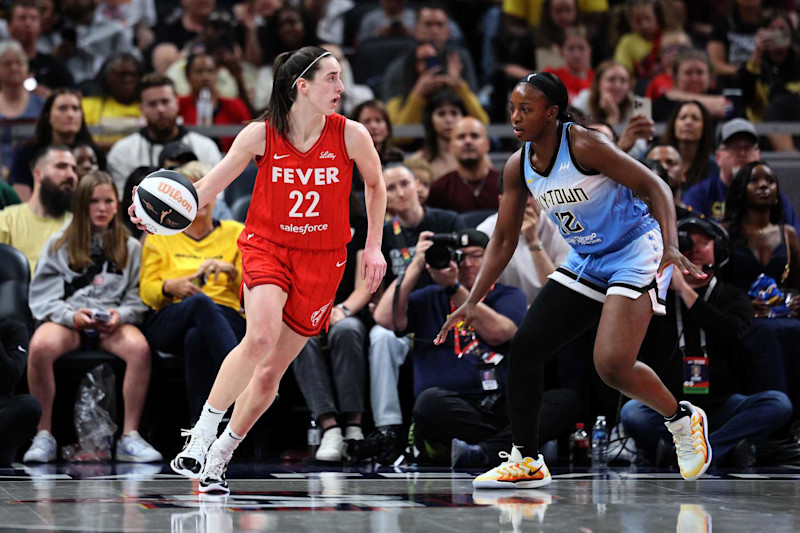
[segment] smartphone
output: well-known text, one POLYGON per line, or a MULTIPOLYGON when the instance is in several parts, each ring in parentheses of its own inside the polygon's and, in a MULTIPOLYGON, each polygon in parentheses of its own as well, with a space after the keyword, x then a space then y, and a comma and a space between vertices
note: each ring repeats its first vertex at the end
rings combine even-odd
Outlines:
POLYGON ((722 94, 725 98, 726 102, 725 109, 725 116, 724 120, 727 121, 739 117, 744 117, 743 95, 741 89, 734 88, 723 89, 722 94))
POLYGON ((647 119, 652 120, 652 102, 650 98, 646 97, 638 96, 633 96, 633 108, 631 116, 642 115, 646 117, 647 119))
POLYGON ((109 312, 105 310, 92 310, 92 319, 98 322, 106 323, 110 320, 111 316, 109 312))
POLYGON ((437 55, 436 56, 428 57, 426 60, 426 70, 434 69, 443 67, 443 62, 441 56, 437 55))

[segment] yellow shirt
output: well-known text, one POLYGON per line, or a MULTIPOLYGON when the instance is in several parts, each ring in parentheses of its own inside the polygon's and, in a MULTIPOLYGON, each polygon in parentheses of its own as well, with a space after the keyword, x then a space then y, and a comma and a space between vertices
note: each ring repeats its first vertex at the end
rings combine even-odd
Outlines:
POLYGON ((112 98, 88 97, 82 100, 82 107, 86 122, 88 126, 101 125, 111 133, 105 133, 101 135, 94 135, 95 142, 104 145, 112 144, 123 137, 139 129, 139 123, 141 115, 139 102, 135 102, 129 105, 121 104, 112 98))
POLYGON ((66 213, 59 218, 42 217, 34 213, 26 203, 6 207, 0 211, 0 242, 10 245, 23 252, 27 258, 31 268, 31 275, 33 275, 39 258, 46 241, 63 227, 72 217, 72 213, 66 213))
POLYGON ((614 60, 625 66, 630 72, 634 72, 634 68, 636 64, 649 55, 652 49, 652 42, 644 38, 637 33, 631 32, 623 36, 618 43, 614 55, 614 60))
MULTIPOLYGON (((503 0, 502 7, 502 12, 520 19, 526 20, 529 27, 536 27, 540 24, 542 9, 544 4, 544 0, 503 0)), ((609 10, 608 0, 577 0, 577 7, 579 12, 586 13, 604 12, 609 10)))
POLYGON ((201 291, 216 303, 240 311, 239 290, 241 281, 242 257, 236 241, 244 227, 241 223, 231 220, 226 220, 218 223, 212 232, 199 241, 183 233, 171 236, 148 235, 145 240, 142 252, 142 264, 140 278, 140 295, 143 303, 156 310, 179 300, 163 295, 162 288, 165 280, 188 276, 196 272, 200 265, 207 259, 215 259, 235 265, 237 270, 236 279, 230 279, 222 273, 216 282, 209 276, 201 291))

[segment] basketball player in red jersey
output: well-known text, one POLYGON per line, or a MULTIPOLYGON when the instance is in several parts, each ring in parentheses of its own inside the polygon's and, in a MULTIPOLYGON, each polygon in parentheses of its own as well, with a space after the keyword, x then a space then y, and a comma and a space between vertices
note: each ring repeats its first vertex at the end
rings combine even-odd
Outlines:
MULTIPOLYGON (((364 176, 368 222, 368 233, 360 271, 372 293, 378 288, 387 268, 381 250, 382 229, 387 197, 379 158, 366 127, 335 113, 343 91, 339 63, 330 53, 319 47, 306 47, 279 55, 273 65, 274 79, 270 101, 264 114, 241 131, 224 159, 196 184, 200 207, 218 194, 255 158, 259 168, 245 227, 238 241, 244 263, 242 292, 248 329, 241 343, 224 360, 198 422, 191 430, 182 431, 188 442, 170 465, 176 472, 200 480, 200 492, 229 493, 225 471, 235 448, 276 397, 282 375, 310 338, 327 327, 333 301, 347 258, 345 245, 351 239, 348 206, 354 162, 364 176), (225 412, 236 401, 230 424, 217 439, 217 428, 225 412)), ((133 223, 140 222, 129 209, 133 223)))

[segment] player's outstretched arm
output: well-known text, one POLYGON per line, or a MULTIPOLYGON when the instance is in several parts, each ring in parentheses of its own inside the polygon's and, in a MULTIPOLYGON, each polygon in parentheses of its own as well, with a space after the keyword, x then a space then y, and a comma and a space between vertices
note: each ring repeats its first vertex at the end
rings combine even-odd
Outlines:
POLYGON ((386 271, 386 265, 384 257, 381 251, 383 223, 386 210, 386 190, 381 168, 381 162, 368 131, 363 125, 352 120, 348 120, 345 127, 345 142, 349 157, 357 164, 365 183, 365 195, 368 223, 368 230, 361 268, 361 277, 366 280, 368 288, 372 294, 378 289, 386 271))
POLYGON ((661 229, 664 246, 664 252, 658 272, 659 276, 665 267, 673 265, 685 274, 690 274, 698 278, 706 277, 702 270, 681 254, 678 248, 676 213, 673 199, 669 186, 643 165, 626 154, 601 133, 581 127, 571 126, 572 151, 578 163, 584 168, 596 170, 630 189, 642 197, 649 198, 653 213, 661 229))
POLYGON ((249 123, 236 137, 230 149, 222 160, 205 176, 195 184, 198 195, 198 208, 206 205, 210 199, 216 197, 218 193, 225 189, 247 166, 253 157, 263 155, 265 151, 266 137, 266 129, 263 121, 249 123))
POLYGON ((520 176, 520 158, 523 151, 519 150, 510 157, 503 170, 503 195, 499 209, 497 224, 486 249, 481 267, 467 299, 456 311, 452 313, 441 329, 434 343, 439 344, 443 342, 453 325, 463 320, 469 326, 476 317, 476 307, 489 291, 509 262, 519 242, 519 236, 529 193, 520 176))

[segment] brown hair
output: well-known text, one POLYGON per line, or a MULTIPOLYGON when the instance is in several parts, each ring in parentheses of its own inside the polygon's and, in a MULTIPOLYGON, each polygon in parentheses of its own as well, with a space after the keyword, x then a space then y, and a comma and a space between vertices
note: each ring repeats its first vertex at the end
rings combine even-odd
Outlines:
POLYGON ((142 77, 138 86, 138 98, 141 102, 141 94, 146 90, 151 88, 167 86, 171 87, 177 96, 174 82, 171 79, 164 75, 156 73, 150 73, 142 77))
MULTIPOLYGON (((607 122, 608 117, 605 112, 601 109, 599 104, 600 98, 600 91, 599 87, 602 78, 605 73, 612 68, 621 67, 625 70, 630 80, 633 76, 626 67, 617 61, 612 60, 608 60, 600 63, 595 71, 595 75, 591 85, 589 99, 589 111, 594 121, 607 122)), ((632 106, 632 99, 629 92, 624 101, 619 105, 621 117, 625 117, 628 113, 632 106)))
POLYGON ((95 188, 101 185, 109 185, 118 204, 117 212, 109 224, 108 229, 102 235, 104 256, 109 262, 113 262, 118 268, 124 268, 128 261, 127 239, 130 235, 121 218, 119 200, 117 190, 112 178, 108 173, 101 171, 94 171, 85 175, 79 182, 76 188, 73 207, 73 217, 63 234, 54 244, 54 251, 67 245, 69 268, 80 273, 92 263, 91 255, 92 227, 88 212, 91 199, 95 188))
POLYGON ((306 46, 295 51, 285 52, 277 56, 273 64, 273 89, 266 109, 255 121, 267 121, 281 136, 286 137, 289 133, 289 112, 297 95, 296 82, 302 74, 302 79, 311 80, 320 68, 320 57, 326 54, 333 57, 331 53, 324 49, 316 46, 306 46))

